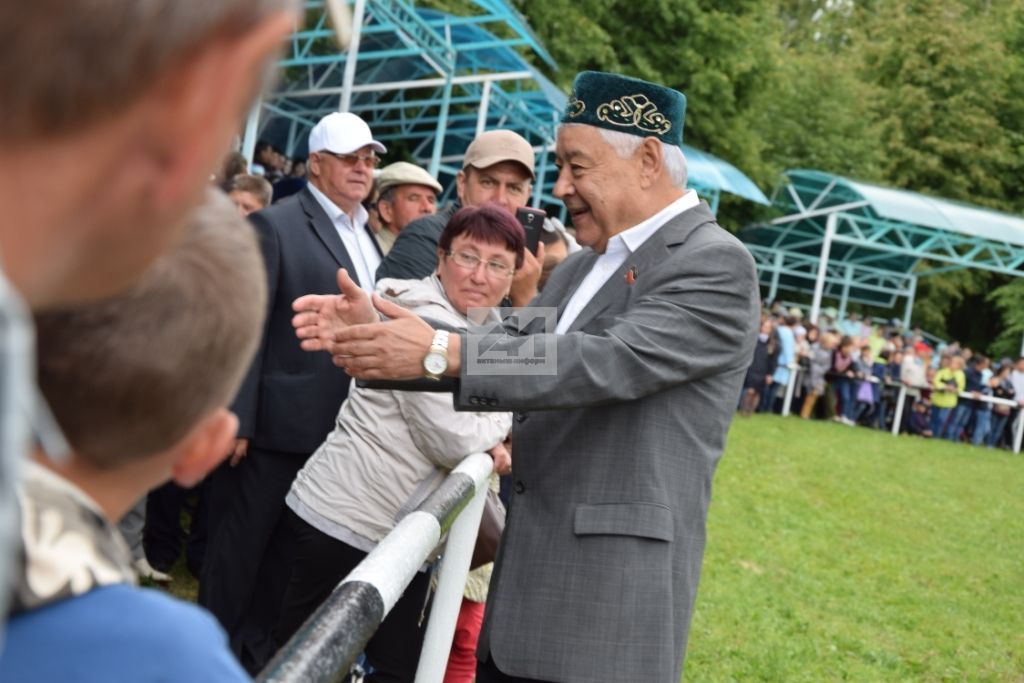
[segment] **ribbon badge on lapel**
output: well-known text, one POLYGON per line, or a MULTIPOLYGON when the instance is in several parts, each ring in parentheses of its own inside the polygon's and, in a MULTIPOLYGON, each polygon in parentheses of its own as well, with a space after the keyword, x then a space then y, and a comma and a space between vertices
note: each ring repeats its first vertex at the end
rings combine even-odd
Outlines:
POLYGON ((628 285, 633 285, 637 278, 639 273, 637 265, 631 265, 625 274, 625 280, 628 285))

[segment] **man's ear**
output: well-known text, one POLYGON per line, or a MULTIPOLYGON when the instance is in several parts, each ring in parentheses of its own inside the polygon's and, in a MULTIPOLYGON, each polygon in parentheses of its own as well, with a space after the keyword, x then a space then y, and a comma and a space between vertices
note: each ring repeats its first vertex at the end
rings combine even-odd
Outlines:
POLYGON ((179 445, 172 466, 172 479, 184 488, 192 488, 227 457, 238 430, 238 418, 225 408, 221 408, 208 416, 193 429, 179 445))
POLYGON ((457 195, 462 206, 466 206, 466 203, 464 193, 467 176, 465 170, 460 170, 456 175, 456 187, 457 195))
POLYGON ((664 171, 663 147, 659 139, 652 137, 645 137, 636 153, 640 169, 639 182, 644 189, 651 187, 664 171))
POLYGON ((144 108, 149 119, 147 146, 159 161, 161 176, 153 200, 158 210, 167 209, 188 199, 207 185, 210 173, 221 162, 239 125, 260 89, 272 59, 295 24, 296 14, 283 11, 269 16, 249 30, 236 36, 211 37, 187 59, 155 83, 147 98, 152 106, 144 108))
POLYGON ((382 222, 386 225, 390 225, 392 223, 394 215, 393 208, 390 201, 377 201, 377 209, 382 222))

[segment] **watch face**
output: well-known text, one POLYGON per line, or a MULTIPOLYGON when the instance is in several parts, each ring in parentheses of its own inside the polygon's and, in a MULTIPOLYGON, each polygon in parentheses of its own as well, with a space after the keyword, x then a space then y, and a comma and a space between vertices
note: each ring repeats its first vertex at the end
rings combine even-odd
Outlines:
POLYGON ((424 368, 429 374, 436 375, 442 374, 447 369, 447 360, 445 356, 437 353, 429 353, 424 360, 424 368))

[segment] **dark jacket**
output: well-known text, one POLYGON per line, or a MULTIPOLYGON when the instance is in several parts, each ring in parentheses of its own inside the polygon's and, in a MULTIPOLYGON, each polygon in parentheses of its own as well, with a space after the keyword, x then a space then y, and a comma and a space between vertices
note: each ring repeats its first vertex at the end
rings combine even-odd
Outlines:
POLYGON ((779 352, 778 341, 771 338, 763 342, 759 338, 755 347, 752 361, 747 371, 744 381, 744 388, 753 388, 759 391, 763 389, 766 385, 765 381, 766 377, 773 374, 776 368, 779 352))
POLYGON ((259 236, 268 278, 268 308, 264 331, 257 353, 232 407, 240 419, 239 437, 250 438, 252 447, 307 455, 313 452, 332 430, 340 405, 347 395, 350 379, 343 371, 332 364, 329 354, 304 352, 300 347, 291 323, 293 315, 292 302, 304 294, 337 292, 336 272, 343 266, 356 279, 356 270, 332 222, 309 190, 303 191, 249 217, 259 236))
POLYGON ((437 250, 440 237, 448 221, 461 206, 458 201, 432 215, 424 216, 411 222, 400 232, 391 249, 376 271, 376 281, 385 278, 410 279, 421 279, 433 273, 437 266, 437 250))

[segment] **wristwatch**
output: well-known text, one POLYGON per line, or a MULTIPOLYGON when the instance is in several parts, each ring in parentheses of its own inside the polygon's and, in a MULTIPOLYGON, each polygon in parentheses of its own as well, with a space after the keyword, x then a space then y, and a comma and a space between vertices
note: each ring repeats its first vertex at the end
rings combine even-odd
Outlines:
POLYGON ((448 358, 447 354, 449 341, 449 331, 439 330, 435 332, 430 348, 423 360, 423 366, 426 378, 434 380, 440 380, 448 366, 448 358))

